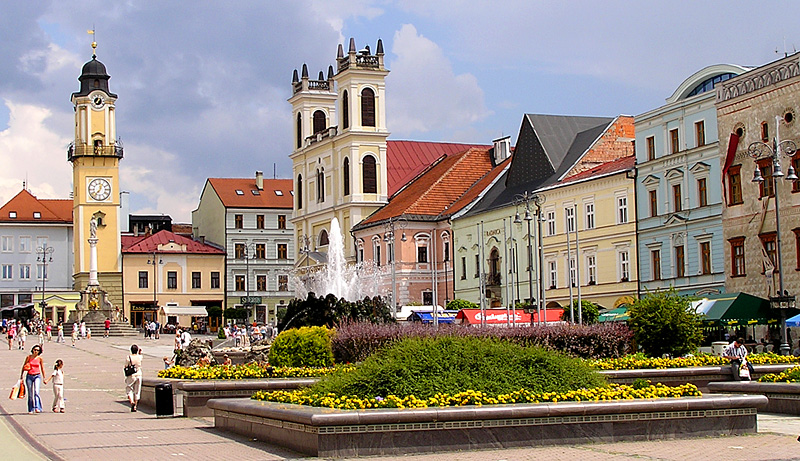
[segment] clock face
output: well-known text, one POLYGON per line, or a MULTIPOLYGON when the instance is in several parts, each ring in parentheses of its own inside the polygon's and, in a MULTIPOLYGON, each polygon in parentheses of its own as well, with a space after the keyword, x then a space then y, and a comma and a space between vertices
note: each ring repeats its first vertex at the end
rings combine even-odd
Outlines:
POLYGON ((104 100, 102 96, 98 94, 92 97, 92 105, 96 108, 102 108, 104 104, 104 100))
POLYGON ((108 199, 111 193, 111 185, 108 180, 101 178, 97 178, 92 180, 89 184, 88 188, 88 192, 91 198, 97 201, 104 201, 108 199))

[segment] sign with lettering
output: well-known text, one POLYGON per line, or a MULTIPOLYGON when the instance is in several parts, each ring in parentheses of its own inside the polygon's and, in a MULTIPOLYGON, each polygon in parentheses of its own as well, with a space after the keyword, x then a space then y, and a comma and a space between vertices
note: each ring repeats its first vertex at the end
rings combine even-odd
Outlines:
POLYGON ((485 236, 488 237, 489 237, 502 234, 500 229, 493 229, 491 230, 486 230, 485 232, 485 236))
POLYGON ((263 299, 259 296, 252 296, 248 297, 244 296, 246 297, 240 297, 240 303, 243 304, 261 304, 263 299))

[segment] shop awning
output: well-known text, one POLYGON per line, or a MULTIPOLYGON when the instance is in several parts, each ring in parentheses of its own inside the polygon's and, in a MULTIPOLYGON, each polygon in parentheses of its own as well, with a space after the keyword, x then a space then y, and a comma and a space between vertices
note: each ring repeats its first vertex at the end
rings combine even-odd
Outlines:
MULTIPOLYGON (((491 309, 484 309, 485 317, 480 309, 463 309, 458 312, 456 318, 460 323, 474 325, 478 325, 482 324, 482 319, 485 319, 486 324, 496 325, 517 324, 531 324, 531 315, 521 310, 491 309), (508 312, 512 312, 513 317, 509 320, 508 312)), ((548 318, 551 316, 548 313, 548 318)))
POLYGON ((205 306, 162 306, 161 310, 165 315, 172 316, 180 316, 178 315, 201 317, 207 317, 208 315, 207 311, 205 306))
MULTIPOLYGON (((406 320, 420 322, 427 324, 433 323, 434 319, 433 316, 433 312, 424 312, 412 311, 412 313, 406 320)), ((437 314, 438 324, 447 324, 454 323, 458 311, 452 310, 448 310, 446 311, 439 311, 437 314)))
POLYGON ((787 327, 800 327, 800 314, 799 314, 787 319, 786 324, 787 327))
POLYGON ((0 312, 5 311, 9 311, 22 309, 26 309, 30 308, 34 306, 34 303, 26 303, 24 304, 23 304, 8 306, 1 308, 0 307, 0 312))
POLYGON ((627 311, 627 306, 622 306, 624 307, 619 307, 600 314, 598 318, 598 322, 620 322, 627 321, 629 318, 627 311))
MULTIPOLYGON (((563 316, 564 309, 560 308, 547 308, 546 311, 542 310, 544 321, 548 323, 552 323, 561 322, 562 314, 563 316)), ((540 321, 536 309, 533 309, 532 315, 533 319, 532 320, 535 325, 540 321)), ((577 322, 577 310, 575 314, 577 322)))
POLYGON ((691 303, 697 312, 705 315, 704 324, 710 326, 767 324, 778 324, 780 320, 780 311, 771 308, 768 300, 740 292, 709 295, 700 300, 691 303))

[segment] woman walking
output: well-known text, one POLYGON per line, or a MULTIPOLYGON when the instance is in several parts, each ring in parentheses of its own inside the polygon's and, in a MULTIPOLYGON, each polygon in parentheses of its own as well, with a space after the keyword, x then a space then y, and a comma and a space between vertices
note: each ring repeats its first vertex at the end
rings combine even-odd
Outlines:
POLYGON ((28 409, 29 413, 41 413, 42 409, 41 399, 39 394, 42 377, 43 363, 41 356, 42 350, 42 345, 35 345, 31 350, 31 354, 27 356, 21 370, 20 381, 25 377, 26 390, 28 394, 28 409))
POLYGON ((127 358, 125 365, 130 365, 134 367, 135 372, 125 378, 127 396, 131 405, 131 412, 136 412, 139 399, 140 399, 142 379, 142 373, 141 369, 142 363, 142 357, 141 352, 138 346, 134 344, 130 347, 131 353, 127 358))

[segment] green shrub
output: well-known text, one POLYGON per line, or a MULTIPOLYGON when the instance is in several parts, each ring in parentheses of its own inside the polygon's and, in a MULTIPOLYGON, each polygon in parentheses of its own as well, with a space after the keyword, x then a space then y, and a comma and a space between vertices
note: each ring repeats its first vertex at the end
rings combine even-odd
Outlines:
POLYGON ((218 329, 218 335, 217 333, 218 339, 224 340, 226 337, 224 330, 224 327, 220 326, 218 329))
POLYGON ((474 309, 480 308, 477 304, 463 299, 453 299, 447 303, 445 308, 448 310, 474 309))
POLYGON ((689 297, 680 295, 671 287, 668 291, 660 291, 648 294, 635 302, 628 310, 629 319, 628 324, 633 332, 635 341, 645 353, 658 358, 664 354, 682 355, 695 352, 703 339, 701 327, 701 315, 696 313, 691 307, 689 297))
POLYGON ((278 331, 305 326, 322 326, 333 327, 345 321, 368 321, 374 323, 391 323, 395 322, 389 307, 383 298, 377 296, 372 298, 366 297, 362 300, 350 302, 343 298, 337 298, 334 294, 329 294, 323 297, 317 297, 313 292, 308 294, 306 300, 298 299, 291 300, 284 314, 280 317, 277 325, 278 331))
POLYGON ((573 389, 597 387, 605 384, 604 378, 580 360, 538 347, 527 347, 491 338, 446 336, 435 338, 411 338, 402 340, 372 356, 348 373, 338 373, 322 380, 312 388, 312 392, 354 395, 363 398, 388 395, 405 396, 411 395, 424 399, 439 393, 455 394, 467 390, 482 391, 493 395, 525 389, 534 392, 560 392, 573 389))
POLYGON ((327 367, 333 365, 333 356, 330 338, 334 331, 324 327, 304 327, 297 329, 292 329, 281 332, 274 340, 270 349, 269 359, 270 365, 289 367, 327 367))
MULTIPOLYGON (((591 302, 586 300, 581 300, 581 320, 584 325, 589 325, 597 323, 599 318, 599 310, 597 304, 591 302)), ((578 314, 578 303, 577 299, 573 301, 573 310, 574 322, 577 323, 579 319, 578 314)), ((570 312, 569 307, 566 307, 563 312, 561 318, 562 321, 570 321, 570 312)))

